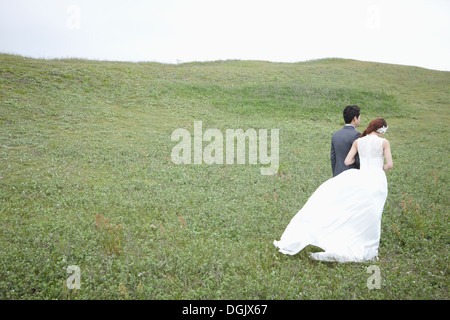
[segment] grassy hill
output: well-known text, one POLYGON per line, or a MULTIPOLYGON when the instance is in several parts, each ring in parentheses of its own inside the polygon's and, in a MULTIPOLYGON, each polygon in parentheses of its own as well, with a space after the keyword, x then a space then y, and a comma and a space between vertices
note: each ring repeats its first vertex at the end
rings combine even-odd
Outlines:
POLYGON ((449 180, 450 73, 413 67, 337 59, 328 59, 297 63, 272 63, 260 61, 223 61, 177 64, 105 62, 81 60, 40 60, 0 54, 0 299, 448 299, 449 236, 448 231, 449 180), (362 108, 361 132, 375 117, 384 117, 390 125, 386 137, 391 143, 395 168, 388 173, 389 194, 383 215, 379 260, 373 263, 353 264, 320 263, 309 258, 307 253, 318 249, 310 246, 294 257, 279 254, 271 242, 279 238, 290 220, 320 184, 331 177, 329 154, 331 134, 343 125, 342 110, 347 104, 357 104, 362 108), (260 175, 261 164, 174 165, 170 158, 174 143, 170 136, 176 128, 184 128, 193 133, 193 125, 198 119, 206 129, 280 129, 280 165, 276 176, 260 175), (71 264, 80 267, 81 282, 79 290, 69 290, 66 285, 71 264), (379 266, 381 273, 381 289, 368 290, 369 265, 379 266))

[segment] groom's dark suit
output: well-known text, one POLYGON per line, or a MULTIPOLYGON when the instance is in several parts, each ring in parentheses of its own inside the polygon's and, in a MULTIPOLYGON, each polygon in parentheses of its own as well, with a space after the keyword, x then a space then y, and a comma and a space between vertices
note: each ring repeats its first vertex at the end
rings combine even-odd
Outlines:
POLYGON ((346 125, 341 129, 335 132, 332 136, 330 156, 331 160, 331 164, 333 172, 333 176, 336 176, 342 172, 348 169, 353 168, 359 169, 359 157, 357 153, 355 161, 351 166, 346 166, 344 163, 345 158, 350 150, 353 143, 361 134, 351 125, 346 125))

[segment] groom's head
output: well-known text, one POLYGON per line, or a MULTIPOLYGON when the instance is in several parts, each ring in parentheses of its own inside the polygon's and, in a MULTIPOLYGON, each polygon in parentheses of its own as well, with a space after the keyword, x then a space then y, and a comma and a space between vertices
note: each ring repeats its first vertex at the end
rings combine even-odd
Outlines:
POLYGON ((358 106, 354 105, 349 105, 344 109, 343 114, 344 120, 346 124, 351 124, 353 121, 353 123, 355 127, 359 124, 360 118, 360 109, 358 106))

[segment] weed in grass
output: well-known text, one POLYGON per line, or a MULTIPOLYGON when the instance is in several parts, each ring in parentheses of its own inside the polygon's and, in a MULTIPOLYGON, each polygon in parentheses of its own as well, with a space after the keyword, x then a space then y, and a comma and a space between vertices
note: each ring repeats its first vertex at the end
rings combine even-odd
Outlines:
POLYGON ((119 255, 123 248, 123 229, 121 224, 114 226, 110 224, 109 220, 105 218, 102 214, 95 214, 95 222, 96 228, 99 232, 102 246, 105 252, 109 255, 119 255))
POLYGON ((127 300, 128 298, 128 292, 126 286, 122 283, 120 283, 119 286, 118 291, 122 297, 122 300, 127 300))

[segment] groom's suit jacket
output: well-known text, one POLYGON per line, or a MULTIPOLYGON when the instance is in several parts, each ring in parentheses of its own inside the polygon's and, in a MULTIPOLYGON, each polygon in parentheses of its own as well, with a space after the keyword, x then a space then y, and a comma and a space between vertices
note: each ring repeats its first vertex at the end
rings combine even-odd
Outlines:
POLYGON ((342 172, 348 169, 354 168, 359 169, 359 157, 357 153, 355 163, 347 167, 344 163, 345 158, 350 150, 353 143, 361 134, 352 126, 344 126, 343 128, 333 133, 332 137, 330 154, 332 170, 333 170, 333 176, 336 176, 342 172))

